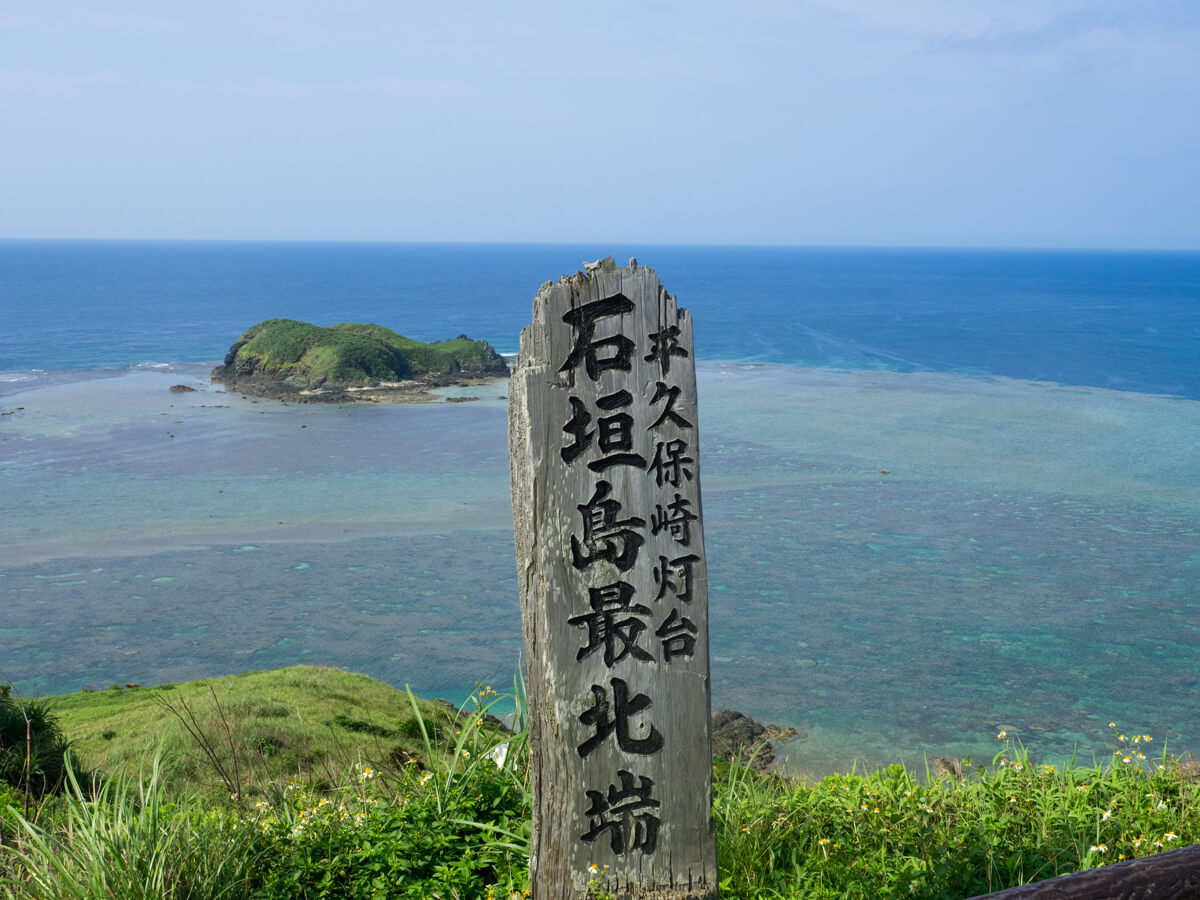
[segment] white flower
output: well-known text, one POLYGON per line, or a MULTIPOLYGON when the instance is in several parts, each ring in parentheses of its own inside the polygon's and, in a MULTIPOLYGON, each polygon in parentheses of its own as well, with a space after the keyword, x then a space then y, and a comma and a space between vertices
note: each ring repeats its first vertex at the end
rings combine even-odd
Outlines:
POLYGON ((1107 810, 1103 813, 1101 821, 1107 821, 1112 815, 1112 809, 1107 810))
POLYGON ((1094 845, 1089 848, 1089 853, 1105 853, 1109 850, 1106 844, 1100 844, 1098 845, 1094 845))
POLYGON ((509 748, 508 743, 500 743, 486 754, 496 764, 497 768, 502 768, 506 760, 509 748))

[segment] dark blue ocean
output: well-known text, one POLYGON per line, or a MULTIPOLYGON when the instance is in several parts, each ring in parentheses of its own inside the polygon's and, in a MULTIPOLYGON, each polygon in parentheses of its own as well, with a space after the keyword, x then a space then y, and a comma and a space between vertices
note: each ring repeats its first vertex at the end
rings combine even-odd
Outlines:
POLYGON ((606 254, 650 266, 695 319, 714 702, 802 731, 785 749, 793 766, 812 771, 949 754, 990 761, 1002 728, 1044 759, 1108 754, 1108 721, 1200 755, 1200 254, 608 246, 0 242, 0 680, 35 695, 129 682, 151 684, 304 662, 348 668, 460 700, 476 682, 509 683, 519 664, 520 632, 507 478, 504 382, 471 391, 477 402, 414 405, 296 406, 226 394, 207 375, 244 329, 266 318, 377 322, 424 341, 467 334, 514 354, 538 286, 606 254))
POLYGON ((533 294, 543 281, 578 270, 586 258, 640 256, 695 315, 698 356, 811 366, 984 374, 1200 398, 1200 254, 695 247, 654 247, 389 244, 26 242, 0 242, 0 371, 124 368, 148 361, 218 360, 243 329, 264 318, 288 317, 326 325, 341 321, 378 321, 419 340, 438 340, 461 332, 489 341, 501 352, 515 353, 533 294))

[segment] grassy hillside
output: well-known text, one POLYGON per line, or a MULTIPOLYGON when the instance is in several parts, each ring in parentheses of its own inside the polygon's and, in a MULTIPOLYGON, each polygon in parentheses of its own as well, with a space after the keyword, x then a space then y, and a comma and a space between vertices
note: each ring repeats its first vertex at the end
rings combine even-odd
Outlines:
MULTIPOLYGON (((237 776, 242 792, 254 797, 266 782, 295 779, 308 783, 335 782, 347 765, 362 761, 379 768, 396 768, 412 756, 427 764, 421 731, 408 694, 363 675, 328 668, 296 666, 172 685, 104 691, 84 691, 51 699, 52 709, 86 765, 106 773, 133 773, 144 767, 160 748, 167 763, 164 780, 173 790, 224 793, 226 787, 196 737, 204 736, 231 779, 237 776)), ((451 708, 421 699, 417 706, 428 728, 451 734, 459 729, 451 708)))
MULTIPOLYGON (((11 898, 181 897, 268 900, 299 898, 520 898, 527 895, 531 792, 524 729, 505 734, 484 715, 497 696, 485 685, 473 694, 465 716, 358 675, 328 669, 296 667, 158 688, 87 692, 51 699, 64 729, 107 777, 95 797, 87 786, 45 800, 25 818, 21 794, 0 784, 0 896, 11 898), (228 784, 236 759, 243 786, 228 784)), ((1195 763, 1150 753, 1151 735, 1125 733, 1112 723, 1114 752, 1110 760, 1061 768, 1038 764, 1004 731, 990 765, 934 773, 895 766, 873 773, 837 775, 812 785, 727 764, 715 765, 713 810, 722 898, 964 897, 1200 842, 1200 776, 1195 763)), ((598 866, 590 900, 621 893, 598 866)))

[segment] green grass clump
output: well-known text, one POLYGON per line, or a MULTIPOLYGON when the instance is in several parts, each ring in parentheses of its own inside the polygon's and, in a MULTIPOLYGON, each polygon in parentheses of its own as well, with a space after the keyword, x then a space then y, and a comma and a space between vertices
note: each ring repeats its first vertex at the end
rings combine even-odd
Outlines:
POLYGON ((62 801, 51 806, 46 824, 39 824, 10 807, 5 817, 12 834, 13 848, 0 851, 0 890, 5 898, 36 900, 96 900, 100 898, 241 897, 264 853, 249 830, 225 809, 209 806, 188 795, 168 796, 161 781, 160 759, 156 757, 148 773, 134 780, 121 776, 98 785, 83 783, 68 769, 68 790, 62 801))
MULTIPOLYGON (((457 714, 360 676, 301 667, 251 675, 262 721, 292 722, 291 704, 317 684, 325 709, 307 720, 329 719, 310 737, 326 763, 291 774, 258 772, 244 793, 214 793, 220 777, 169 780, 170 754, 164 749, 149 765, 150 776, 130 775, 128 759, 92 799, 75 781, 67 797, 49 800, 27 819, 15 798, 0 791, 0 827, 7 836, 0 852, 0 897, 215 897, 278 900, 295 897, 511 898, 528 890, 530 779, 521 697, 499 698, 490 687, 481 687, 457 714), (511 734, 497 727, 487 714, 499 703, 516 711, 511 734), (384 705, 378 712, 364 700, 368 694, 384 705), (302 694, 282 699, 289 682, 302 694), (106 894, 105 877, 120 888, 106 894)), ((1149 736, 1123 734, 1113 725, 1116 753, 1093 765, 1042 766, 1004 732, 996 758, 957 779, 893 766, 877 772, 834 776, 811 783, 718 762, 714 767, 714 807, 722 898, 895 897, 960 898, 1200 842, 1200 785, 1194 781, 1196 763, 1148 753, 1149 736)), ((97 728, 114 718, 113 704, 143 702, 152 691, 73 695, 75 719, 97 728)), ((249 703, 237 680, 220 679, 215 695, 249 703)), ((169 693, 203 699, 207 685, 180 684, 169 693)), ((133 730, 133 707, 122 711, 125 730, 133 730)))
POLYGON ((892 766, 877 773, 828 777, 817 785, 794 784, 734 767, 715 789, 714 814, 717 821, 722 897, 908 897, 947 898, 970 896, 1200 842, 1200 786, 1189 781, 1188 768, 1165 756, 1150 762, 1142 749, 1148 738, 1121 736, 1121 748, 1106 765, 1056 767, 1032 763, 1026 751, 1002 733, 1003 747, 990 769, 980 767, 960 781, 892 766))

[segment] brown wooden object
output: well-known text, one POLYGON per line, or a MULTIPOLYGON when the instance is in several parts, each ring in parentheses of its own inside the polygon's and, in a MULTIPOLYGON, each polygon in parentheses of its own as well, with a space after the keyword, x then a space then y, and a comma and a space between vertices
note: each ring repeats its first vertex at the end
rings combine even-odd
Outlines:
POLYGON ((618 266, 610 258, 542 287, 534 299, 532 324, 524 330, 510 389, 509 420, 513 507, 529 694, 533 803, 531 879, 534 900, 585 897, 590 886, 620 898, 716 898, 717 875, 714 832, 711 820, 711 740, 706 567, 701 504, 696 387, 691 318, 662 287, 653 269, 618 266))
POLYGON ((1040 900, 1195 900, 1200 897, 1200 843, 1188 847, 1104 866, 1082 872, 1061 876, 976 897, 971 900, 1016 900, 1020 898, 1036 898, 1040 900))

